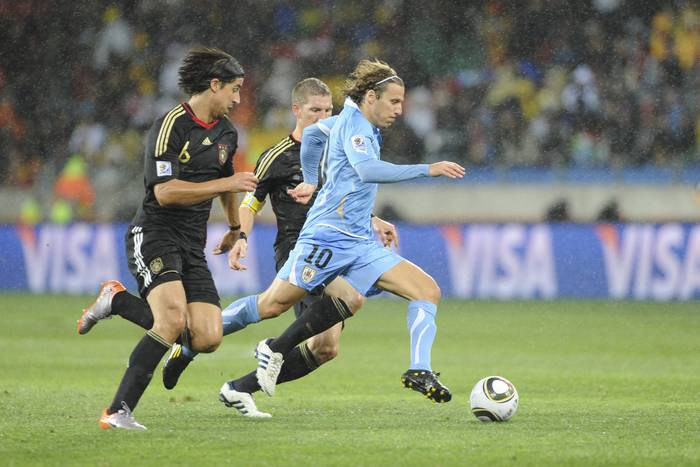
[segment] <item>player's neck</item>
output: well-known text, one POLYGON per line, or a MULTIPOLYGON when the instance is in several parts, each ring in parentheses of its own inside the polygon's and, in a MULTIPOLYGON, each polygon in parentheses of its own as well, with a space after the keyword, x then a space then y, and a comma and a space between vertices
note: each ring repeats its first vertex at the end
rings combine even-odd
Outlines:
POLYGON ((361 112, 366 119, 374 126, 378 126, 373 120, 372 115, 368 107, 368 106, 363 103, 359 106, 360 113, 361 112))
POLYGON ((212 123, 215 119, 212 113, 211 107, 204 96, 200 94, 189 97, 188 104, 197 118, 201 120, 206 123, 212 123))
POLYGON ((302 130, 298 123, 295 128, 291 134, 291 137, 296 141, 300 142, 301 140, 302 134, 302 130))

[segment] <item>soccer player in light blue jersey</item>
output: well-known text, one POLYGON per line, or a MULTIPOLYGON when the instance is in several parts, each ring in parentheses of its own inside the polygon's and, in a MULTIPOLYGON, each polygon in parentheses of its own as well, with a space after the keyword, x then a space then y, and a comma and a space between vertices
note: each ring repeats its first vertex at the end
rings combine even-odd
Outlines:
MULTIPOLYGON (((239 319, 255 322, 262 315, 279 314, 304 298, 311 291, 325 284, 327 295, 306 310, 284 333, 274 340, 263 340, 257 345, 256 354, 259 363, 256 373, 261 388, 269 395, 273 395, 284 356, 298 344, 350 317, 362 306, 365 296, 376 288, 390 292, 408 300, 408 325, 410 336, 410 367, 401 377, 404 385, 422 393, 435 402, 448 402, 452 394, 439 380, 431 365, 431 350, 436 331, 435 317, 441 292, 433 278, 415 265, 374 241, 371 226, 371 214, 379 183, 390 183, 430 176, 464 177, 465 169, 456 163, 444 161, 433 164, 395 165, 380 160, 381 137, 380 128, 387 128, 401 115, 404 98, 404 84, 393 69, 384 62, 363 60, 348 78, 344 91, 347 97, 344 108, 331 129, 325 161, 325 181, 314 203, 294 249, 268 289, 261 294, 242 298, 231 306, 237 308, 239 319), (333 287, 339 275, 350 287, 333 287)), ((306 202, 311 198, 317 183, 318 151, 305 152, 304 147, 308 134, 302 141, 302 161, 304 182, 289 192, 298 202, 306 202)))

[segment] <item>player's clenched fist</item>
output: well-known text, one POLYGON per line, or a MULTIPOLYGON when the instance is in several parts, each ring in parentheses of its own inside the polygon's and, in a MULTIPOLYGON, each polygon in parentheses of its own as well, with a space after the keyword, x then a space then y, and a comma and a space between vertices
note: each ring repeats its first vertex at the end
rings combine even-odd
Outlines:
POLYGON ((234 192, 252 192, 256 189, 258 181, 257 177, 251 172, 238 172, 232 176, 227 178, 227 182, 228 187, 227 191, 234 192))
POLYGON ((287 190, 287 193, 293 198, 295 202, 302 204, 307 204, 311 199, 316 189, 316 185, 309 184, 304 182, 302 182, 292 189, 287 190))
POLYGON ((453 162, 447 161, 442 161, 429 165, 429 176, 434 177, 441 176, 445 176, 451 178, 463 178, 465 174, 465 168, 458 164, 453 162))

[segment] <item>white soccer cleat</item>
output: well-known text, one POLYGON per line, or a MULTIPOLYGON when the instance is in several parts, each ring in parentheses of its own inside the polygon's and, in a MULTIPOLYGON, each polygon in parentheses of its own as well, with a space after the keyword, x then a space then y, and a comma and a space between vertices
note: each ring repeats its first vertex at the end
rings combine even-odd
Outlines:
POLYGON ((99 424, 100 428, 104 429, 117 428, 133 430, 139 430, 144 431, 148 429, 145 426, 137 422, 125 402, 122 402, 123 409, 121 409, 117 412, 108 415, 106 408, 99 420, 99 424))
POLYGON ((227 406, 235 408, 239 413, 245 417, 254 418, 269 418, 273 415, 258 410, 253 398, 251 394, 237 391, 232 388, 232 384, 230 382, 226 382, 221 388, 219 396, 219 400, 227 406))
POLYGON ((111 318, 111 305, 113 297, 118 293, 126 290, 124 286, 117 280, 109 280, 102 283, 97 297, 94 303, 88 308, 83 310, 83 313, 77 323, 77 330, 79 334, 87 334, 98 321, 111 318))
POLYGON ((259 363, 256 372, 256 376, 258 383, 263 391, 269 396, 273 396, 275 391, 276 383, 284 361, 282 353, 273 352, 267 343, 267 338, 258 343, 255 352, 255 356, 259 363))

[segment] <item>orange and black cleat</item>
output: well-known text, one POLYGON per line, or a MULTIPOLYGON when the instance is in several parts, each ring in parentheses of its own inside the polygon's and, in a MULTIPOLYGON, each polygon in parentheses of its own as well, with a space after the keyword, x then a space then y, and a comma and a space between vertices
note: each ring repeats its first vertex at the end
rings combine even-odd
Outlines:
POLYGON ((98 321, 111 318, 111 306, 113 297, 118 293, 127 290, 118 280, 109 280, 102 283, 97 297, 94 303, 86 309, 84 309, 81 317, 77 322, 77 332, 82 335, 88 333, 98 321))

